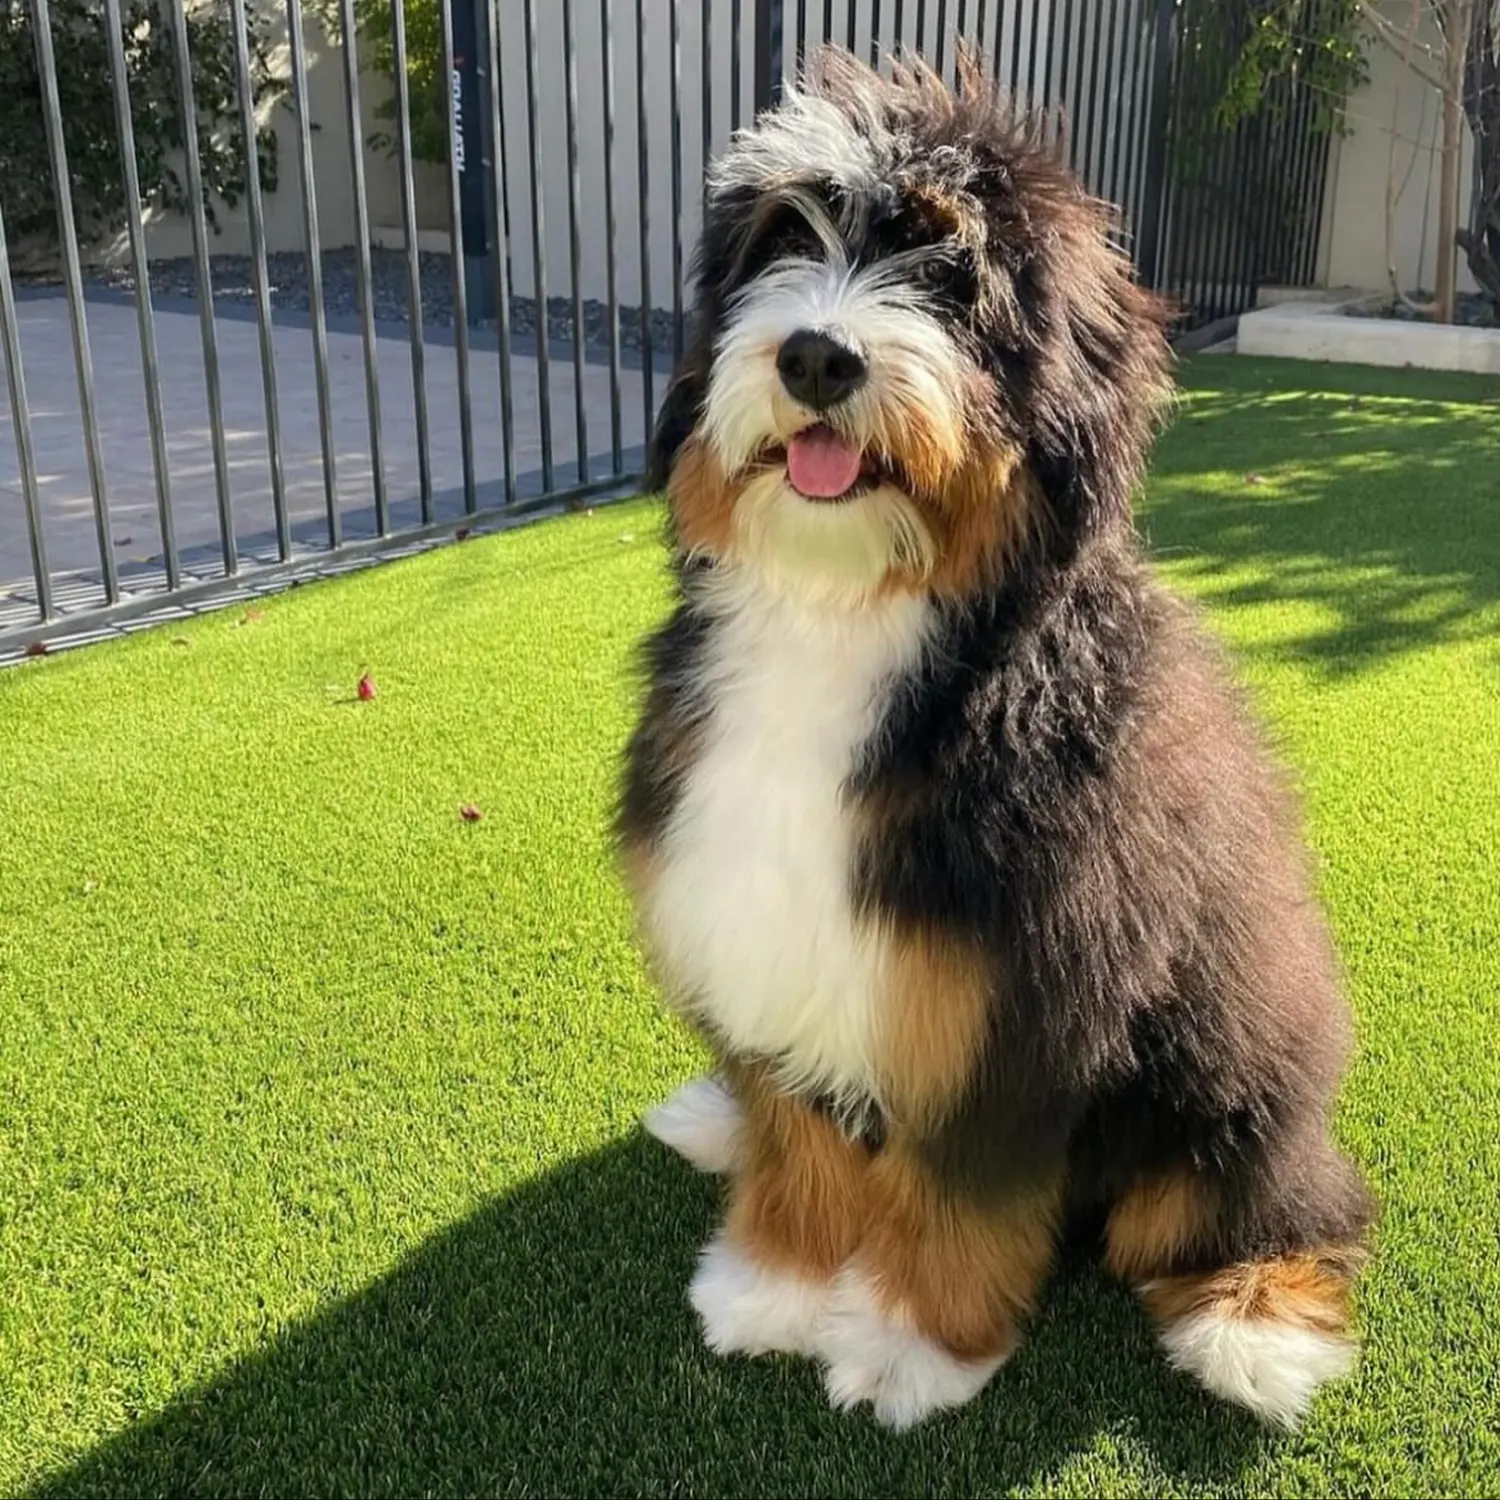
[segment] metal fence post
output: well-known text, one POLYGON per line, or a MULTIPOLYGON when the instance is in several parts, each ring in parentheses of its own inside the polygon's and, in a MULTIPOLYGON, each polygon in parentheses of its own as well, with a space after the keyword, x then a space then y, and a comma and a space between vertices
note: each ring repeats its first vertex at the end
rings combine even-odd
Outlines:
POLYGON ((1174 82, 1174 48, 1177 0, 1157 0, 1155 9, 1152 78, 1153 86, 1142 212, 1137 239, 1137 262, 1141 278, 1146 284, 1159 289, 1167 268, 1161 265, 1163 220, 1174 82))
POLYGON ((492 250, 488 237, 487 168, 491 146, 485 124, 487 91, 494 86, 486 66, 486 24, 498 24, 499 16, 488 17, 476 0, 457 0, 452 11, 455 78, 451 79, 459 154, 458 167, 462 243, 468 294, 467 314, 471 322, 484 322, 495 316, 493 282, 489 261, 492 250))
POLYGON ((783 67, 784 0, 754 0, 753 25, 754 65, 754 109, 758 112, 774 105, 781 94, 783 67))

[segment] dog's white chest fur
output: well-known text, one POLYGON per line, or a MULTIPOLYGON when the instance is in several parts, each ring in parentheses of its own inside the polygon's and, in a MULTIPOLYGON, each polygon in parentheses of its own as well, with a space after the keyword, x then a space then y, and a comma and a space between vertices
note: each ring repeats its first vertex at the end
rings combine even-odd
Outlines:
POLYGON ((857 1096, 874 1092, 881 942, 878 934, 855 918, 849 897, 856 828, 843 790, 861 747, 878 724, 894 683, 920 652, 928 608, 919 600, 901 599, 853 610, 778 597, 748 579, 728 579, 708 670, 712 710, 705 741, 659 847, 660 868, 648 900, 648 925, 674 998, 711 1026, 737 1051, 776 1056, 788 1081, 857 1096))

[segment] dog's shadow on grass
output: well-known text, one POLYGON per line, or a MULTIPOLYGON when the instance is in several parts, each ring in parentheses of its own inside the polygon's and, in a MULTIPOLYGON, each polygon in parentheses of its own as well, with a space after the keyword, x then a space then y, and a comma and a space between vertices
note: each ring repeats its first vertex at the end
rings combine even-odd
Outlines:
POLYGON ((714 1360, 699 1343, 683 1296, 696 1248, 712 1226, 717 1190, 638 1136, 535 1180, 432 1240, 386 1276, 39 1484, 33 1495, 423 1495, 647 1493, 778 1494, 993 1492, 1064 1479, 1067 1461, 1104 1443, 1117 1464, 1122 1444, 1153 1472, 1199 1483, 1230 1479, 1270 1440, 1166 1370, 1130 1300, 1075 1264, 1064 1267, 1024 1348, 973 1405, 902 1436, 882 1432, 868 1417, 827 1411, 813 1367, 799 1360, 714 1360))

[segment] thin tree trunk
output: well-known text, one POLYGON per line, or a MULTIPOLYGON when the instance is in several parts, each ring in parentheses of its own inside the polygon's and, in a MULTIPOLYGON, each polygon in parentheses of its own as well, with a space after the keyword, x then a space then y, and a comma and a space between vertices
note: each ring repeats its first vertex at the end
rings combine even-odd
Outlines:
POLYGON ((1469 46, 1473 31, 1475 0, 1451 0, 1452 8, 1445 18, 1442 103, 1442 142, 1440 164, 1438 227, 1438 255, 1435 285, 1435 318, 1442 323, 1453 323, 1456 315, 1456 283, 1459 247, 1462 154, 1464 117, 1462 106, 1463 89, 1469 46))

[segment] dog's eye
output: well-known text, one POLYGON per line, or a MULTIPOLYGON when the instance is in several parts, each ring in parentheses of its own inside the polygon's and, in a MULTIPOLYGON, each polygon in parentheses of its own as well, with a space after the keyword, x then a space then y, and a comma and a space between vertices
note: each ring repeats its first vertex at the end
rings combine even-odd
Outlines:
POLYGON ((939 289, 946 285, 952 273, 952 265, 946 256, 934 253, 924 256, 915 262, 912 273, 913 279, 918 285, 931 289, 939 289))

